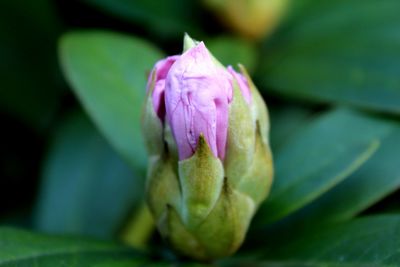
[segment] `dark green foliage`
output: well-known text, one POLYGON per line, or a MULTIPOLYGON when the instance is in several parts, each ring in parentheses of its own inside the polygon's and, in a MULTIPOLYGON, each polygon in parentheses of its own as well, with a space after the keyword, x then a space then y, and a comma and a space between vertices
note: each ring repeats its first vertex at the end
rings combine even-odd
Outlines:
POLYGON ((56 236, 50 236, 32 233, 22 230, 17 230, 12 228, 2 227, 0 230, 0 266, 5 267, 9 267, 40 266, 45 267, 68 266, 72 267, 85 266, 100 266, 105 262, 110 263, 106 266, 119 266, 114 264, 114 262, 129 261, 131 266, 140 266, 139 264, 144 261, 143 255, 140 254, 127 247, 113 243, 79 238, 56 236))
POLYGON ((128 216, 130 211, 140 203, 143 196, 144 179, 127 166, 112 149, 106 141, 97 131, 87 117, 80 113, 74 113, 69 116, 57 130, 52 141, 43 170, 43 185, 39 194, 39 199, 36 209, 35 225, 39 230, 54 233, 76 233, 87 234, 99 237, 110 238, 117 233, 124 219, 128 216))
POLYGON ((339 0, 335 1, 323 0, 319 1, 299 0, 294 6, 293 14, 270 41, 266 43, 263 49, 263 56, 257 75, 261 85, 281 95, 318 102, 343 103, 349 105, 400 114, 400 79, 398 73, 400 58, 400 46, 398 13, 400 9, 400 2, 396 0, 368 0, 360 2, 359 0, 339 0))

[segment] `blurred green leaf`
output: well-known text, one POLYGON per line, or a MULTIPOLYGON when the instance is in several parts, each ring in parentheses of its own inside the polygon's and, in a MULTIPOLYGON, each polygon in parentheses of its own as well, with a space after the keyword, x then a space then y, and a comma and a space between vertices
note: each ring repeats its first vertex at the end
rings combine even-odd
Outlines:
POLYGON ((343 109, 338 109, 322 115, 309 123, 286 143, 275 155, 275 163, 276 173, 270 196, 261 207, 256 225, 260 226, 280 219, 312 202, 346 178, 367 160, 374 152, 380 139, 390 133, 391 125, 386 124, 377 119, 371 118, 354 111, 343 109))
POLYGON ((125 259, 127 260, 121 259, 113 259, 109 260, 106 260, 99 263, 96 263, 90 266, 95 267, 134 267, 138 266, 139 267, 148 266, 148 264, 137 260, 133 260, 125 259))
POLYGON ((399 33, 400 21, 398 17, 400 6, 400 2, 396 0, 367 0, 363 1, 353 0, 339 0, 335 1, 323 0, 298 0, 304 3, 281 28, 270 42, 267 42, 263 50, 262 62, 257 77, 262 85, 278 94, 321 102, 334 102, 343 103, 400 114, 400 77, 398 73, 400 66, 400 37, 399 33))
POLYGON ((142 255, 129 248, 116 244, 87 239, 67 237, 43 235, 1 226, 0 231, 0 267, 6 267, 27 266, 56 267, 60 266, 81 267, 95 266, 104 262, 108 263, 107 267, 120 266, 114 265, 114 261, 118 263, 123 260, 129 261, 132 267, 137 266, 143 266, 144 258, 142 255))
POLYGON ((61 90, 58 88, 60 84, 57 66, 56 49, 57 36, 59 29, 59 22, 52 5, 48 0, 29 1, 18 0, 14 1, 0 1, 0 110, 5 111, 37 130, 43 130, 49 123, 56 111, 60 96, 61 90))
POLYGON ((223 36, 219 37, 205 41, 206 46, 221 63, 226 66, 231 65, 236 68, 239 63, 242 64, 251 74, 255 69, 258 57, 257 52, 258 52, 255 47, 251 42, 233 37, 223 36))
POLYGON ((36 228, 42 231, 54 233, 64 233, 85 234, 105 238, 110 238, 117 232, 133 207, 141 202, 144 187, 143 178, 134 174, 112 149, 106 141, 97 131, 86 116, 81 113, 77 113, 68 117, 59 127, 52 140, 44 167, 35 218, 36 228))
MULTIPOLYGON (((313 233, 305 235, 281 247, 276 247, 272 250, 263 252, 264 259, 269 257, 269 261, 247 262, 232 259, 229 265, 218 263, 217 266, 237 266, 310 267, 345 266, 350 267, 373 266, 396 266, 399 258, 400 239, 398 237, 400 219, 399 216, 382 216, 359 219, 353 222, 331 227, 327 229, 319 229, 313 233)), ((182 263, 152 262, 141 254, 127 247, 113 243, 93 240, 79 237, 55 236, 44 235, 1 226, 0 231, 0 267, 29 266, 55 267, 60 266, 82 267, 91 266, 101 267, 156 266, 208 266, 201 264, 186 262, 182 263)))
MULTIPOLYGON (((291 214, 277 223, 264 228, 264 234, 269 236, 269 240, 276 245, 285 245, 287 239, 296 236, 300 233, 321 227, 326 224, 334 222, 349 220, 358 214, 394 192, 400 188, 400 159, 397 154, 400 148, 400 125, 393 121, 381 119, 379 123, 374 126, 379 128, 385 127, 390 129, 388 133, 381 136, 381 144, 376 153, 361 167, 345 180, 311 203, 298 211, 291 214)), ((393 209, 396 202, 395 194, 387 205, 393 209)), ((258 233, 252 236, 253 242, 264 242, 257 238, 258 233)))
POLYGON ((185 31, 195 36, 200 34, 202 31, 199 24, 202 18, 199 11, 201 7, 198 1, 175 0, 163 1, 159 1, 137 0, 133 1, 129 0, 82 0, 97 7, 98 7, 107 12, 134 23, 144 26, 150 30, 153 35, 164 38, 179 37, 180 39, 185 31))
POLYGON ((100 241, 83 237, 48 235, 30 232, 23 230, 6 227, 0 227, 0 267, 21 267, 26 266, 55 267, 133 267, 138 266, 171 267, 191 267, 212 266, 214 265, 202 264, 188 261, 188 260, 180 262, 176 261, 165 261, 152 259, 143 253, 123 245, 113 242, 100 241))
POLYGON ((279 150, 285 143, 289 141, 291 137, 295 135, 299 131, 312 119, 313 115, 311 110, 305 108, 300 106, 290 105, 283 105, 285 106, 273 107, 275 106, 269 107, 269 111, 271 128, 270 133, 271 147, 273 152, 275 153, 279 152, 279 150))
POLYGON ((368 217, 337 225, 330 225, 323 228, 314 228, 312 231, 299 233, 298 237, 293 237, 285 242, 284 246, 271 246, 260 251, 264 258, 269 260, 300 261, 304 261, 312 263, 321 263, 316 266, 332 266, 329 264, 337 264, 335 266, 351 266, 356 263, 356 266, 398 266, 400 258, 400 216, 375 216, 373 217, 368 217))
POLYGON ((283 261, 274 261, 262 260, 254 261, 256 260, 248 261, 250 260, 239 262, 234 261, 229 264, 225 264, 220 266, 227 267, 383 267, 388 266, 386 267, 391 267, 393 266, 382 265, 376 266, 378 265, 369 265, 354 263, 349 264, 349 263, 318 262, 300 261, 293 260, 289 261, 281 260, 283 261))
POLYGON ((143 171, 146 166, 145 149, 140 129, 140 116, 146 90, 146 73, 150 72, 155 62, 164 56, 156 48, 140 39, 110 32, 92 31, 84 31, 66 34, 60 41, 60 54, 62 66, 65 74, 72 87, 88 113, 102 132, 119 153, 136 169, 143 171))
POLYGON ((399 155, 400 147, 400 125, 394 124, 391 132, 382 139, 380 148, 363 166, 347 179, 317 200, 309 206, 300 211, 295 218, 299 223, 308 225, 331 221, 339 221, 349 219, 400 188, 400 159, 399 155))

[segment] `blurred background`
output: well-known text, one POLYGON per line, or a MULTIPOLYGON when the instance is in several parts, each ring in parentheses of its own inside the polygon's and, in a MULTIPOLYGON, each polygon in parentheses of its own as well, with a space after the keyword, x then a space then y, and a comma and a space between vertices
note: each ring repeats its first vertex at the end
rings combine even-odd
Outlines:
MULTIPOLYGON (((304 226, 309 218, 319 218, 329 206, 337 209, 337 216, 325 216, 326 220, 343 220, 364 214, 400 212, 400 123, 400 2, 392 0, 375 1, 339 0, 252 1, 216 0, 197 1, 175 0, 166 1, 146 0, 17 0, 0 2, 0 118, 2 122, 0 160, 0 224, 9 224, 44 232, 81 234, 103 238, 112 238, 142 201, 145 170, 133 168, 124 160, 94 124, 82 107, 62 72, 59 61, 58 41, 66 32, 99 29, 135 36, 156 47, 166 55, 181 53, 183 33, 187 32, 195 39, 204 40, 209 49, 225 64, 241 63, 246 66, 269 106, 271 117, 271 142, 277 163, 277 184, 280 177, 296 178, 293 173, 300 173, 304 179, 313 179, 307 197, 298 192, 286 192, 294 198, 281 200, 277 193, 255 220, 261 225, 280 220, 297 210, 300 224, 304 226), (285 201, 297 204, 264 219, 263 214, 269 214, 286 205, 285 201), (316 162, 323 157, 327 162, 316 162), (298 158, 308 158, 299 163, 298 158)), ((146 72, 134 74, 145 82, 146 72)))

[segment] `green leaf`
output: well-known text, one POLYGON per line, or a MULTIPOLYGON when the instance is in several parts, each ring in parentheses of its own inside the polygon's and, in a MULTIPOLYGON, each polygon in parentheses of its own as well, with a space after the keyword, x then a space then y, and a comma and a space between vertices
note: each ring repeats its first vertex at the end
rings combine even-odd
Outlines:
POLYGON ((83 234, 106 238, 110 238, 117 232, 132 209, 137 206, 143 197, 144 179, 135 173, 126 165, 97 131, 86 116, 81 113, 75 113, 67 118, 60 126, 54 136, 44 165, 42 181, 39 192, 39 197, 36 209, 35 222, 36 228, 42 231, 53 233, 64 233, 83 234))
POLYGON ((338 109, 322 115, 308 124, 288 141, 275 155, 275 163, 276 173, 270 196, 261 207, 259 218, 256 224, 261 225, 278 220, 303 207, 311 202, 345 179, 368 159, 374 152, 380 139, 390 132, 392 126, 382 122, 378 119, 371 118, 354 111, 343 109, 338 109))
MULTIPOLYGON (((397 154, 400 148, 400 126, 397 122, 381 120, 380 124, 390 128, 389 132, 381 137, 381 144, 376 153, 362 166, 345 180, 317 199, 307 206, 292 214, 277 223, 265 228, 265 235, 269 236, 269 241, 277 245, 285 245, 285 240, 306 231, 321 227, 332 222, 345 221, 350 219, 400 188, 400 159, 397 154)), ((255 235, 252 243, 264 241, 256 239, 255 235)), ((388 204, 397 203, 393 201, 388 204)))
POLYGON ((359 213, 400 188, 400 159, 399 155, 400 147, 400 124, 393 124, 393 128, 391 132, 382 139, 380 149, 370 158, 371 159, 352 175, 319 199, 299 212, 293 220, 296 220, 303 225, 320 223, 332 221, 341 221, 349 219, 353 217, 359 213))
POLYGON ((246 68, 251 74, 254 70, 257 62, 257 51, 254 45, 250 42, 238 38, 226 36, 223 36, 205 41, 206 46, 212 53, 224 66, 231 65, 236 68, 239 63, 246 67, 246 68))
POLYGON ((98 31, 83 31, 66 34, 60 41, 60 55, 62 67, 67 79, 88 113, 115 149, 135 168, 144 171, 146 163, 145 149, 140 129, 140 115, 146 89, 146 73, 150 72, 155 62, 163 56, 155 47, 139 39, 115 33, 98 31))
POLYGON ((166 267, 191 267, 212 266, 188 261, 179 262, 177 261, 171 261, 155 260, 140 252, 126 246, 113 242, 100 241, 88 238, 68 236, 39 234, 17 229, 6 227, 0 227, 0 267, 29 267, 33 266, 48 267, 128 267, 143 266, 166 267))
MULTIPOLYGON (((350 263, 352 264, 344 263, 335 263, 319 262, 297 261, 291 260, 293 261, 276 261, 260 260, 256 261, 245 260, 241 261, 234 261, 228 264, 224 264, 220 266, 227 267, 366 267, 366 265, 364 264, 350 263)), ((368 267, 386 267, 383 265, 373 266, 368 265, 368 267)))
POLYGON ((43 235, 1 226, 0 231, 0 267, 6 267, 27 266, 56 267, 60 266, 81 267, 95 266, 107 261, 109 267, 118 266, 113 264, 114 261, 119 262, 123 260, 132 262, 130 266, 143 266, 144 258, 141 254, 124 246, 116 244, 87 239, 68 237, 43 235))
POLYGON ((270 122, 271 126, 270 136, 271 148, 274 153, 278 153, 280 149, 291 137, 296 135, 296 133, 302 129, 302 126, 306 125, 312 119, 313 115, 311 110, 305 108, 300 106, 290 105, 285 105, 278 107, 269 107, 270 122))
POLYGON ((380 216, 368 217, 337 225, 328 225, 322 228, 315 228, 308 232, 302 232, 296 237, 292 237, 290 241, 281 246, 271 246, 260 251, 265 259, 273 260, 294 261, 316 263, 321 263, 316 266, 329 266, 336 263, 334 266, 341 266, 339 262, 345 266, 377 266, 398 266, 400 258, 400 216, 390 216, 380 216))
POLYGON ((284 24, 271 41, 266 44, 263 50, 262 63, 257 76, 261 84, 279 94, 319 102, 328 102, 343 103, 373 109, 400 114, 400 77, 398 73, 400 66, 400 47, 398 10, 400 10, 400 2, 396 0, 366 0, 361 2, 357 0, 340 0, 336 1, 322 0, 303 1, 303 6, 284 24))
POLYGON ((181 37, 185 31, 196 36, 202 32, 200 25, 199 25, 202 18, 199 11, 200 5, 198 1, 175 0, 163 1, 159 1, 137 0, 133 1, 129 0, 84 0, 84 1, 109 13, 131 22, 142 25, 150 30, 154 34, 161 38, 181 37))

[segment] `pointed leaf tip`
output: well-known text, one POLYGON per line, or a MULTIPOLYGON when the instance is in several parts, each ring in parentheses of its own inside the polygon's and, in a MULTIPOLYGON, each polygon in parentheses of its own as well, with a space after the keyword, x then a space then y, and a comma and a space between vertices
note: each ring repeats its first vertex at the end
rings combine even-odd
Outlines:
POLYGON ((199 41, 196 40, 190 37, 188 33, 185 33, 184 36, 183 48, 183 52, 185 52, 191 48, 195 47, 198 43, 199 45, 199 41))

